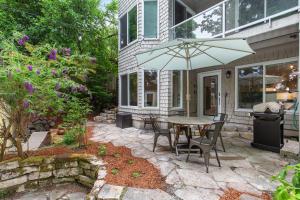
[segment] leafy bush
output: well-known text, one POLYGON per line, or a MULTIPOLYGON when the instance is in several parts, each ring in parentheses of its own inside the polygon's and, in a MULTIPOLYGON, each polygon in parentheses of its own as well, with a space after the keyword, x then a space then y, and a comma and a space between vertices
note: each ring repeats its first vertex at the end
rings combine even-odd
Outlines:
POLYGON ((106 155, 107 154, 107 150, 106 145, 102 145, 104 144, 100 145, 98 151, 98 155, 102 157, 106 155))
POLYGON ((126 162, 130 165, 132 165, 134 162, 134 160, 130 159, 126 162))
POLYGON ((63 137, 63 143, 67 145, 70 145, 75 143, 76 141, 76 133, 74 129, 73 129, 66 131, 63 137))
POLYGON ((277 176, 273 176, 273 180, 276 181, 280 182, 280 185, 279 185, 274 193, 274 199, 277 200, 300 200, 300 162, 299 164, 293 165, 289 165, 285 167, 281 170, 277 176), (288 173, 293 173, 293 177, 292 177, 291 181, 288 181, 287 178, 288 173))
POLYGON ((135 178, 137 178, 141 176, 141 172, 137 171, 136 171, 132 173, 132 177, 135 178))
POLYGON ((113 175, 117 175, 119 173, 119 169, 117 168, 113 168, 111 171, 111 172, 113 175))

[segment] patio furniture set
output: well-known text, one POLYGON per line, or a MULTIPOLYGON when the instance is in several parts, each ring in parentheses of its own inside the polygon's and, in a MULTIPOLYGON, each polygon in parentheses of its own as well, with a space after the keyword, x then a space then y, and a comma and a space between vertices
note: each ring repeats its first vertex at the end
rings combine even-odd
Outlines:
POLYGON ((188 161, 192 152, 196 152, 200 154, 200 158, 203 155, 205 163, 207 173, 208 173, 210 154, 211 150, 215 152, 219 167, 221 167, 220 161, 218 156, 216 144, 219 137, 222 147, 222 148, 225 153, 225 148, 222 137, 221 132, 223 126, 225 122, 227 115, 223 113, 220 113, 212 119, 204 118, 192 117, 178 116, 168 117, 166 121, 172 124, 172 129, 175 134, 173 145, 172 144, 171 129, 162 129, 159 124, 157 119, 154 115, 150 114, 148 118, 143 119, 147 124, 151 124, 154 132, 154 136, 153 153, 156 147, 159 136, 164 136, 168 138, 170 148, 173 152, 174 148, 177 156, 181 152, 186 153, 187 155, 186 161, 188 161), (187 140, 184 142, 179 142, 180 135, 185 135, 187 140), (192 127, 194 128, 192 131, 192 127))

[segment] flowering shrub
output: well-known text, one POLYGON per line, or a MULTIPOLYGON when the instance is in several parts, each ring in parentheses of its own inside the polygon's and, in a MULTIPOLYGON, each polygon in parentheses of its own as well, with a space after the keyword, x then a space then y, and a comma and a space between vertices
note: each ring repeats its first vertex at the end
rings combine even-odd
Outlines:
MULTIPOLYGON (((19 156, 23 156, 22 148, 20 144, 25 134, 28 124, 33 117, 46 116, 46 117, 57 116, 62 116, 65 124, 70 129, 74 127, 79 131, 78 135, 83 134, 86 121, 86 116, 90 110, 88 103, 88 91, 84 85, 84 79, 85 75, 91 67, 90 59, 88 56, 76 55, 71 55, 70 49, 65 49, 58 52, 57 48, 47 44, 39 46, 34 46, 30 44, 30 38, 27 36, 23 36, 18 33, 11 38, 4 38, 0 33, 0 115, 5 116, 6 120, 0 123, 0 136, 8 138, 12 141, 17 148, 19 156)), ((4 154, 2 151, 0 155, 0 161, 4 154)))

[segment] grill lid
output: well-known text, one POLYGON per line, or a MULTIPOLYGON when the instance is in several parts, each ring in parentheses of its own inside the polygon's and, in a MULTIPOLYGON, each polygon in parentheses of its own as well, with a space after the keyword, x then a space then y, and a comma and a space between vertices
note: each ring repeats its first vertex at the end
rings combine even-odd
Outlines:
POLYGON ((279 103, 275 102, 267 102, 265 103, 258 104, 254 106, 253 107, 253 112, 256 113, 281 113, 282 111, 282 107, 279 103))

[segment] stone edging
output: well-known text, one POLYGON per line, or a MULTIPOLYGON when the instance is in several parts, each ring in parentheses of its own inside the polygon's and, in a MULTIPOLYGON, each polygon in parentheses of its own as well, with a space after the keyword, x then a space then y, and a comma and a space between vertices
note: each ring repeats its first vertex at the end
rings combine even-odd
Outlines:
POLYGON ((86 154, 67 154, 69 155, 55 156, 35 156, 22 160, 18 158, 0 162, 0 197, 16 192, 33 191, 40 187, 69 182, 77 182, 87 187, 91 188, 91 192, 87 196, 88 199, 95 199, 97 196, 100 190, 105 183, 104 179, 106 175, 105 163, 100 159, 95 156, 86 154))

